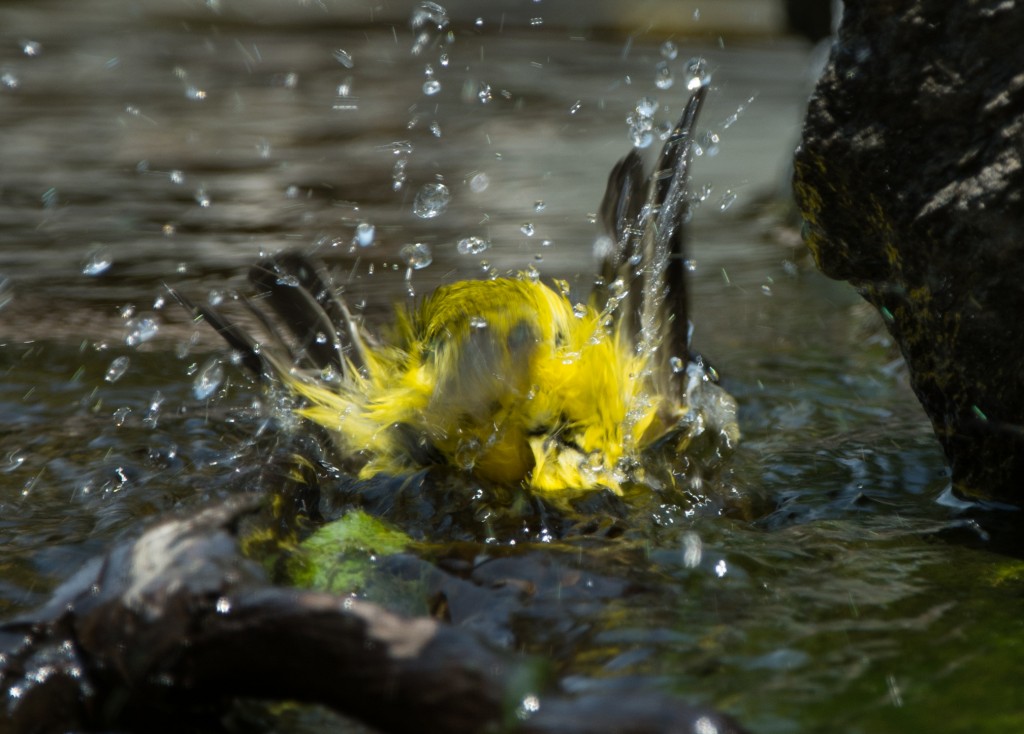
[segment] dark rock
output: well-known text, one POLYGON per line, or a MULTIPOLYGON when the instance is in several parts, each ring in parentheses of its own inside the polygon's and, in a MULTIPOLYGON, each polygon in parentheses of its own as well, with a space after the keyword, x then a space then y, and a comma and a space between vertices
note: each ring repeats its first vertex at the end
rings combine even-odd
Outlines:
POLYGON ((1024 7, 1012 0, 952 4, 938 0, 873 0, 848 4, 829 63, 810 102, 802 143, 795 160, 795 194, 806 221, 804 237, 823 273, 850 281, 881 313, 908 363, 913 387, 930 418, 952 468, 954 488, 962 495, 1024 505, 1024 171, 1024 7))

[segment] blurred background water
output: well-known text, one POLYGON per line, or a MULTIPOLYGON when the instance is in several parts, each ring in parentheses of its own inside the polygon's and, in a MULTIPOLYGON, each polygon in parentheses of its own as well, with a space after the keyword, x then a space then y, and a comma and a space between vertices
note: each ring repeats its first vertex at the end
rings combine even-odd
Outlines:
POLYGON ((250 476, 249 440, 262 424, 258 392, 237 368, 216 361, 222 346, 166 301, 165 282, 213 303, 243 285, 246 271, 260 254, 294 246, 323 255, 341 276, 352 304, 378 323, 390 307, 454 279, 535 268, 586 291, 593 278, 594 217, 608 171, 639 134, 627 121, 645 96, 657 101, 654 135, 683 108, 689 59, 705 58, 713 89, 701 120, 702 148, 694 163, 694 191, 702 198, 691 225, 694 339, 740 402, 744 440, 718 487, 750 512, 715 515, 664 508, 633 520, 645 540, 644 562, 660 584, 647 594, 605 599, 601 609, 574 621, 573 645, 544 636, 559 606, 526 613, 521 648, 554 655, 566 680, 583 689, 601 680, 638 679, 731 712, 757 732, 1009 731, 1024 725, 1024 708, 1014 695, 1023 669, 1024 571, 1013 543, 989 544, 960 510, 941 501, 949 483, 941 455, 884 332, 849 288, 817 275, 800 245, 786 200, 788 162, 813 80, 811 43, 786 33, 784 10, 758 1, 585 3, 556 0, 447 4, 446 26, 409 27, 417 2, 0 1, 0 590, 0 615, 31 608, 89 558, 171 510, 193 507, 237 490, 250 476), (417 191, 443 182, 451 198, 429 219, 413 213, 417 191))

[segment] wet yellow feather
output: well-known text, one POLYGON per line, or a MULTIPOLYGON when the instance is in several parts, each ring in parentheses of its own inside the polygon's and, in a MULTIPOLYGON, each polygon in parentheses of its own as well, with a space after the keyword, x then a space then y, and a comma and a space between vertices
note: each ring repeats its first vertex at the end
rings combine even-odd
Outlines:
POLYGON ((525 278, 459 282, 437 289, 416 310, 400 314, 393 345, 369 351, 363 371, 332 385, 296 374, 287 378, 292 388, 310 402, 299 413, 334 432, 344 453, 366 457, 361 476, 409 471, 430 460, 470 469, 481 478, 507 483, 525 481, 536 491, 552 492, 569 488, 606 487, 618 493, 623 476, 621 462, 635 457, 647 441, 663 428, 664 416, 677 419, 685 410, 677 403, 652 393, 645 356, 635 354, 630 340, 605 328, 606 316, 585 305, 573 307, 567 297, 540 282, 525 278))

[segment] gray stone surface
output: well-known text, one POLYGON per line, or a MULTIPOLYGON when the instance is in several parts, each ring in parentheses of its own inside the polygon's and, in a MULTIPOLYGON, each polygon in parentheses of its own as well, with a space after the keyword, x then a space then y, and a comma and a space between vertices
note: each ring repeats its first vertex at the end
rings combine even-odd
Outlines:
POLYGON ((1024 6, 1012 0, 949 4, 940 0, 875 0, 848 4, 830 61, 809 105, 802 142, 795 159, 795 194, 806 221, 805 239, 824 274, 851 282, 881 313, 908 362, 914 389, 931 419, 951 465, 954 487, 961 495, 1024 504, 1024 169, 1024 43, 1024 6))

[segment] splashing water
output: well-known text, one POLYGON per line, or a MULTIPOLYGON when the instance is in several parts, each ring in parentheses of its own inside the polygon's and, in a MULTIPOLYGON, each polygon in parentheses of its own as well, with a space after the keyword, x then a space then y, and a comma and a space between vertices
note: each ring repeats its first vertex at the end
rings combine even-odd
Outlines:
POLYGON ((686 73, 688 78, 687 85, 687 90, 694 91, 702 86, 706 86, 710 83, 711 79, 706 60, 701 57, 694 57, 687 62, 686 69, 686 73))
POLYGON ((421 2, 413 10, 410 16, 410 26, 414 35, 414 41, 411 51, 413 55, 420 55, 449 26, 449 19, 446 10, 441 5, 431 2, 421 2))
POLYGON ((655 84, 658 89, 667 90, 673 86, 674 82, 674 75, 668 63, 663 61, 658 63, 655 68, 655 84))
POLYGON ((192 389, 192 393, 196 400, 204 401, 214 395, 222 383, 225 375, 224 369, 219 359, 211 359, 199 370, 193 382, 192 389))
POLYGON ((361 247, 369 247, 374 243, 375 237, 375 226, 367 222, 362 222, 357 225, 353 239, 353 243, 361 247))
POLYGON ((152 339, 157 334, 159 327, 155 320, 147 317, 143 317, 138 319, 133 319, 128 322, 128 329, 125 339, 125 343, 131 347, 135 347, 152 339))
POLYGON ((103 246, 99 246, 90 251, 84 264, 81 272, 85 275, 93 277, 103 274, 110 269, 113 263, 113 257, 109 249, 103 246))
POLYGON ((425 243, 414 243, 403 246, 399 254, 408 267, 413 270, 420 270, 425 268, 432 264, 433 258, 431 248, 425 243))
POLYGON ((354 68, 354 61, 352 55, 347 51, 343 49, 336 49, 333 54, 333 58, 346 69, 350 69, 354 68))
POLYGON ((437 218, 447 209, 451 197, 447 186, 441 183, 430 183, 422 186, 416 195, 413 205, 413 211, 416 216, 425 219, 437 218))
POLYGON ((459 240, 457 244, 457 251, 463 255, 477 255, 482 253, 489 248, 490 242, 482 238, 475 236, 471 236, 459 240))
POLYGON ((130 365, 130 359, 126 356, 119 356, 112 361, 107 370, 104 378, 107 383, 114 383, 121 379, 127 371, 130 365))

